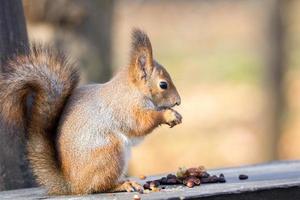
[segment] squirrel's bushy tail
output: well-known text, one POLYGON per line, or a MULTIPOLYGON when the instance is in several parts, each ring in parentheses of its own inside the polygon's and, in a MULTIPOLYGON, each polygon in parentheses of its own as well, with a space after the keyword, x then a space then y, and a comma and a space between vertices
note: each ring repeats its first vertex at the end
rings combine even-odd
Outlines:
POLYGON ((0 76, 0 104, 1 120, 5 120, 6 127, 16 125, 22 127, 28 139, 27 148, 29 160, 38 182, 46 187, 51 194, 64 194, 69 192, 68 185, 64 179, 61 172, 56 152, 55 143, 56 132, 58 121, 64 106, 73 89, 76 87, 79 77, 77 70, 68 60, 62 52, 55 51, 48 47, 42 47, 32 46, 26 55, 18 56, 8 61, 5 66, 5 71, 0 76), (27 97, 31 97, 32 102, 30 104, 27 97))

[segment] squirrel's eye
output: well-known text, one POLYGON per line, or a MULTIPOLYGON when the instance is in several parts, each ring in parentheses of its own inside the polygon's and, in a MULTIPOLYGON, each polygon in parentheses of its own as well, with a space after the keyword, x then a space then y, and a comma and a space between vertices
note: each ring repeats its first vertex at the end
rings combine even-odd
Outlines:
POLYGON ((163 81, 162 80, 159 84, 160 88, 165 90, 166 88, 167 90, 168 86, 167 82, 163 81))

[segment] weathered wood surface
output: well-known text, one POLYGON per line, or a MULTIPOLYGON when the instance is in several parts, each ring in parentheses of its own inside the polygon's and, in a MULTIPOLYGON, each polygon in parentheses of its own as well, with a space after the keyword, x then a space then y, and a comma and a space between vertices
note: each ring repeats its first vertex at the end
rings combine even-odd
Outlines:
MULTIPOLYGON (((147 194, 139 194, 142 199, 232 199, 253 199, 257 200, 262 199, 270 199, 274 200, 279 199, 300 199, 300 161, 288 161, 284 162, 277 162, 266 164, 242 167, 234 168, 229 168, 210 170, 207 171, 212 174, 218 174, 222 173, 226 176, 227 183, 205 184, 192 188, 190 188, 179 186, 168 187, 160 192, 155 192, 147 194), (250 179, 242 181, 238 179, 238 174, 248 174, 250 179)), ((68 196, 50 197, 46 195, 44 190, 40 188, 33 188, 0 192, 0 199, 71 199, 105 199, 109 200, 114 199, 132 199, 135 193, 114 193, 96 194, 85 196, 68 196)), ((152 176, 147 179, 156 179, 161 176, 152 176)), ((145 181, 138 180, 139 182, 144 183, 145 181)))

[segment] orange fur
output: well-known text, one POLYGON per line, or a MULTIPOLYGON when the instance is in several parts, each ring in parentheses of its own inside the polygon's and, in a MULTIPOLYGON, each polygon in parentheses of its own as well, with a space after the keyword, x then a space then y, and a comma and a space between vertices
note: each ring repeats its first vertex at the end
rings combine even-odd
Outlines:
POLYGON ((130 136, 136 136, 134 137, 143 136, 153 131, 154 128, 165 122, 164 116, 162 111, 148 110, 143 109, 139 108, 134 108, 134 114, 136 122, 138 125, 135 129, 130 132, 130 136))
POLYGON ((118 184, 116 181, 121 173, 123 163, 120 144, 119 140, 112 134, 109 138, 110 143, 107 146, 98 148, 90 152, 84 160, 83 162, 73 162, 77 159, 72 157, 69 163, 63 162, 63 171, 65 175, 70 174, 65 170, 71 167, 65 165, 76 165, 71 168, 79 170, 68 177, 68 181, 71 187, 71 194, 86 194, 94 192, 103 191, 107 191, 117 186, 118 184))
POLYGON ((6 128, 11 128, 17 124, 19 129, 25 130, 28 137, 28 157, 39 183, 47 188, 49 194, 85 194, 97 192, 118 191, 131 191, 143 189, 140 185, 134 182, 122 180, 128 162, 131 146, 162 124, 167 124, 171 127, 181 123, 181 115, 170 107, 180 104, 180 97, 168 73, 159 63, 154 60, 151 44, 147 34, 135 28, 132 37, 132 45, 129 66, 124 68, 111 80, 104 84, 94 84, 74 89, 78 80, 78 75, 76 69, 68 63, 62 53, 58 53, 48 48, 33 48, 28 55, 15 57, 9 64, 7 72, 0 77, 0 99, 1 119, 5 119, 6 128), (27 108, 25 99, 31 95, 33 96, 33 105, 27 108), (169 87, 163 88, 159 86, 162 81, 169 87), (27 116, 29 110, 31 114, 27 116))

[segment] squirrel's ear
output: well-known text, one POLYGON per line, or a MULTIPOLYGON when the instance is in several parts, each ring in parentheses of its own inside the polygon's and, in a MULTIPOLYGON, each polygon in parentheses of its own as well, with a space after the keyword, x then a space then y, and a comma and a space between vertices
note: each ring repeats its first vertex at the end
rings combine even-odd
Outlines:
POLYGON ((152 48, 150 41, 147 35, 142 31, 138 29, 134 29, 132 33, 132 43, 130 59, 130 73, 131 77, 135 80, 140 80, 144 79, 146 80, 147 78, 151 73, 153 69, 153 65, 152 48))

